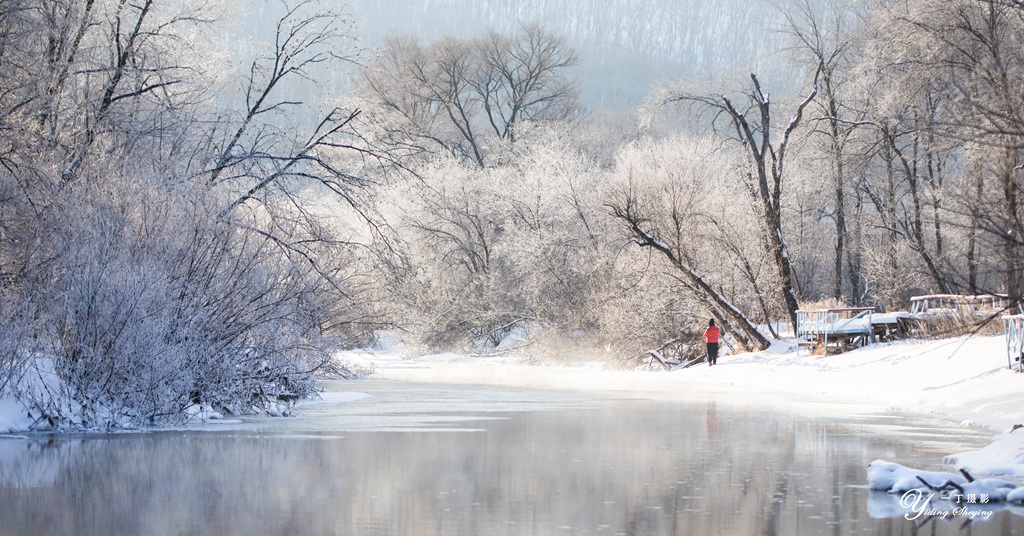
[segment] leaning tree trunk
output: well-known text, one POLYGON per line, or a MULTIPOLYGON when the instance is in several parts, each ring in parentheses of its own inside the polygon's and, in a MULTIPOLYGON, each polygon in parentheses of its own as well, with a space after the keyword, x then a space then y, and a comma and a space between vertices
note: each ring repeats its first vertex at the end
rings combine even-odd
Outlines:
POLYGON ((741 345, 747 348, 767 349, 770 345, 769 341, 741 311, 719 292, 694 269, 681 259, 679 255, 667 244, 663 242, 641 227, 642 218, 634 213, 632 204, 627 201, 625 206, 611 206, 614 216, 629 223, 635 242, 642 247, 650 247, 661 252, 682 275, 682 281, 701 302, 715 313, 723 330, 733 335, 741 345))

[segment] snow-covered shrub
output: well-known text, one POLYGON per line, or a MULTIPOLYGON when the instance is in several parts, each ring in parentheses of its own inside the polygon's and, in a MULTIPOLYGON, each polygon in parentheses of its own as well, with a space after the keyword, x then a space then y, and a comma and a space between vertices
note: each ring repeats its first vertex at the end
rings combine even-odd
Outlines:
POLYGON ((217 217, 195 193, 144 191, 131 187, 132 180, 108 179, 103 187, 83 188, 75 198, 79 203, 62 206, 59 226, 38 245, 51 255, 24 284, 40 310, 31 324, 33 347, 23 338, 5 342, 4 355, 35 355, 33 372, 15 389, 41 424, 58 427, 104 428, 143 425, 185 419, 191 406, 211 407, 221 412, 244 413, 281 399, 289 400, 312 393, 316 370, 328 360, 333 346, 322 330, 334 295, 312 265, 289 258, 279 244, 244 221, 217 217))
POLYGON ((285 95, 330 70, 348 54, 349 18, 318 1, 268 7, 278 23, 235 54, 224 53, 222 44, 236 39, 230 28, 214 23, 222 12, 216 4, 159 3, 129 12, 113 0, 65 5, 49 15, 38 1, 0 5, 0 61, 0 323, 0 395, 18 395, 41 426, 103 428, 182 419, 206 410, 244 412, 278 398, 290 399, 311 391, 315 371, 335 348, 327 332, 353 340, 353 318, 363 318, 343 262, 353 247, 333 238, 322 226, 310 200, 340 199, 359 213, 355 193, 369 183, 362 168, 380 169, 373 148, 351 151, 353 111, 300 105, 285 95))

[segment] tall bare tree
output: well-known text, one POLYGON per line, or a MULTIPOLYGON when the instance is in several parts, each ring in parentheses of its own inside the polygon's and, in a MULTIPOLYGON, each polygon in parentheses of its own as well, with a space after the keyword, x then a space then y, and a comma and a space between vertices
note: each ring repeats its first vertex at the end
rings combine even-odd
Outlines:
POLYGON ((792 326, 796 327, 799 302, 796 292, 796 282, 789 250, 784 237, 782 221, 782 205, 786 155, 792 135, 802 121, 805 109, 811 104, 817 94, 817 82, 819 71, 815 72, 815 86, 800 103, 778 139, 773 139, 772 107, 769 96, 764 92, 756 75, 750 74, 751 85, 745 93, 746 103, 737 106, 728 96, 706 96, 674 91, 664 98, 663 103, 683 103, 698 106, 701 113, 712 113, 715 119, 722 117, 726 118, 732 136, 743 145, 751 168, 747 173, 746 186, 761 210, 763 237, 774 259, 779 278, 783 300, 792 326))
POLYGON ((850 237, 847 212, 849 183, 850 139, 861 120, 862 114, 853 109, 844 101, 851 61, 849 57, 855 45, 850 26, 854 25, 852 7, 828 2, 820 13, 817 6, 806 0, 795 5, 785 14, 789 26, 787 31, 795 37, 798 62, 819 69, 819 93, 815 101, 817 112, 810 120, 813 131, 825 140, 823 151, 829 163, 832 181, 832 208, 829 213, 835 225, 835 242, 833 262, 833 297, 840 300, 844 295, 844 281, 848 278, 851 286, 850 298, 855 301, 862 291, 856 254, 848 248, 850 237))
POLYGON ((375 125, 381 137, 392 144, 421 152, 450 154, 472 162, 481 168, 487 165, 494 145, 514 143, 518 126, 525 121, 562 120, 575 117, 580 110, 575 82, 568 77, 567 70, 578 62, 576 52, 561 38, 537 26, 524 26, 518 34, 508 35, 492 32, 472 40, 447 38, 425 47, 409 40, 390 39, 379 59, 365 71, 360 91, 366 102, 368 121, 375 125))
POLYGON ((576 84, 560 74, 578 62, 578 56, 562 37, 553 34, 536 25, 526 25, 518 35, 506 36, 493 31, 475 41, 475 53, 479 59, 480 67, 470 81, 482 103, 488 123, 499 138, 514 141, 518 122, 525 120, 563 120, 571 117, 579 106, 576 84))

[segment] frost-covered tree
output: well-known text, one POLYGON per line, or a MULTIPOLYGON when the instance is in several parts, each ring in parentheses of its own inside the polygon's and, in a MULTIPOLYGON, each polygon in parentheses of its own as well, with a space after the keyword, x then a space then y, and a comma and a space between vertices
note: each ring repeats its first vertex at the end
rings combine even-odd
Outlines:
MULTIPOLYGON (((360 185, 360 159, 346 159, 356 145, 346 126, 353 114, 330 109, 313 122, 300 120, 289 126, 284 111, 300 110, 285 86, 311 76, 312 67, 343 59, 348 24, 343 17, 311 1, 270 6, 281 13, 267 54, 255 46, 244 77, 225 76, 231 63, 215 52, 222 32, 213 24, 226 7, 210 3, 119 2, 103 0, 27 0, 0 7, 1 110, 0 204, 0 316, 11 323, 2 339, 2 393, 17 395, 40 426, 103 428, 182 420, 201 407, 245 413, 311 393, 316 374, 338 342, 340 318, 353 313, 345 257, 348 251, 317 221, 310 200, 314 188, 340 194, 347 205, 359 209, 353 193, 360 185), (240 78, 242 98, 235 100, 230 88, 240 78)), ((354 154, 369 154, 363 145, 354 154)))
POLYGON ((470 161, 481 167, 491 163, 496 150, 513 142, 522 122, 571 119, 580 113, 576 85, 567 72, 578 60, 576 52, 562 38, 536 25, 526 25, 514 36, 491 32, 475 39, 464 40, 445 38, 426 47, 411 39, 392 38, 364 74, 358 92, 376 136, 391 146, 416 153, 443 154, 470 161))
POLYGON ((696 106, 699 113, 710 113, 714 121, 720 118, 726 122, 725 131, 727 136, 740 142, 744 148, 750 165, 745 186, 756 201, 762 222, 762 235, 778 271, 782 299, 791 325, 796 326, 796 312, 799 308, 795 277, 783 227, 783 199, 786 157, 792 135, 803 119, 805 110, 817 94, 817 70, 814 87, 796 107, 780 136, 775 137, 772 115, 772 101, 763 89, 756 75, 751 75, 751 85, 743 96, 745 102, 737 101, 725 95, 715 96, 698 95, 679 91, 671 92, 663 98, 663 104, 682 103, 696 106))
POLYGON ((699 142, 675 139, 666 143, 685 148, 670 150, 662 143, 650 141, 625 148, 613 173, 614 179, 606 202, 612 215, 627 227, 628 234, 638 247, 652 249, 668 262, 671 272, 685 289, 705 310, 702 315, 709 312, 719 319, 723 328, 746 347, 768 348, 769 343, 734 299, 747 291, 754 295, 764 311, 765 297, 761 292, 757 256, 747 256, 749 241, 736 225, 748 220, 739 215, 751 205, 744 203, 736 204, 728 193, 739 185, 737 179, 743 175, 733 159, 706 140, 699 142), (744 278, 743 291, 733 288, 727 291, 724 284, 733 274, 744 278))
POLYGON ((473 348, 478 351, 491 351, 510 335, 528 333, 530 338, 554 336, 602 338, 599 326, 605 317, 602 295, 617 282, 610 274, 615 258, 597 194, 600 175, 592 160, 581 151, 570 126, 562 124, 545 124, 521 131, 515 149, 502 165, 482 169, 450 158, 415 167, 418 178, 396 184, 383 195, 383 213, 402 238, 400 255, 404 259, 387 285, 388 299, 403 304, 405 326, 423 343, 439 348, 473 348))
POLYGON ((964 0, 944 3, 918 2, 883 3, 870 20, 874 35, 867 52, 865 79, 874 81, 873 118, 884 163, 885 174, 895 173, 897 188, 894 232, 915 254, 937 290, 979 289, 980 272, 1001 274, 1002 283, 988 286, 987 290, 1017 296, 1021 294, 1020 242, 1013 238, 1021 232, 1019 168, 1021 100, 1008 82, 1020 76, 1024 62, 1019 45, 1022 23, 1020 7, 997 1, 964 0), (999 261, 982 268, 977 261, 983 257, 999 261), (986 256, 982 248, 999 254, 986 256))
POLYGON ((860 123, 862 112, 851 106, 855 100, 850 94, 852 59, 858 45, 854 29, 859 20, 852 6, 837 2, 827 2, 823 5, 807 1, 793 5, 787 13, 788 31, 794 38, 795 63, 819 70, 819 90, 808 122, 815 139, 820 141, 819 150, 829 169, 833 194, 820 210, 821 215, 831 219, 835 226, 832 268, 832 297, 838 299, 848 296, 854 303, 862 293, 858 252, 850 246, 850 226, 847 215, 851 185, 851 170, 856 164, 851 146, 851 137, 860 123), (848 279, 850 284, 849 295, 844 290, 844 283, 848 279))

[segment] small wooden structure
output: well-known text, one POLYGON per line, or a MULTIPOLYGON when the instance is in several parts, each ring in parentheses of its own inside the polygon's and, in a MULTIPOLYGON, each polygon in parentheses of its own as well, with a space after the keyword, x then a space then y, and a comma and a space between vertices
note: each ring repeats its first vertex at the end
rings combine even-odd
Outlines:
POLYGON ((797 318, 796 337, 800 346, 806 346, 812 350, 816 347, 822 347, 827 356, 829 344, 857 346, 858 341, 863 345, 867 344, 871 334, 871 318, 874 308, 833 308, 831 309, 805 310, 797 310, 797 318))
POLYGON ((870 344, 877 340, 888 340, 904 334, 908 331, 909 313, 876 313, 872 307, 853 307, 851 308, 836 308, 813 310, 797 310, 796 336, 799 346, 805 346, 812 350, 818 347, 822 348, 827 356, 830 345, 841 351, 850 348, 856 348, 870 344))
POLYGON ((1024 372, 1024 315, 1003 315, 1004 334, 1007 348, 1008 367, 1012 369, 1016 368, 1020 372, 1024 372))

